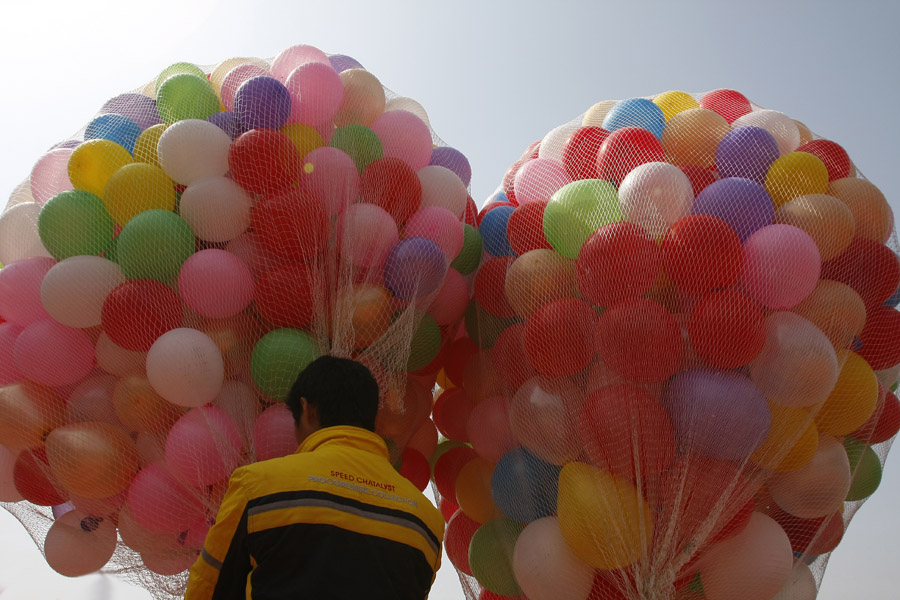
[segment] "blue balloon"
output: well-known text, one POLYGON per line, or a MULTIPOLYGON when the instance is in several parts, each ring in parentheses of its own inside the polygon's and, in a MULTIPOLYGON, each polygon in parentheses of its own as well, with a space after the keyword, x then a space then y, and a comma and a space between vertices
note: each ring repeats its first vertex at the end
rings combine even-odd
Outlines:
POLYGON ((504 455, 496 465, 491 480, 491 493, 497 508, 509 519, 523 523, 527 523, 552 514, 556 512, 558 488, 558 479, 561 467, 541 460, 522 448, 517 448, 504 455))
POLYGON ((491 255, 495 257, 510 256, 517 256, 509 244, 507 232, 507 225, 510 217, 515 209, 513 206, 500 206, 491 210, 484 215, 479 226, 479 232, 481 233, 485 250, 491 255))
POLYGON ((96 139, 103 139, 113 141, 133 153, 135 144, 141 132, 139 125, 129 118, 119 114, 110 113, 98 116, 89 123, 84 134, 85 140, 96 139))
POLYGON ((220 128, 224 131, 234 140, 247 130, 234 112, 224 111, 209 116, 207 120, 220 128))
POLYGON ((665 117, 660 107, 651 101, 643 98, 633 98, 620 101, 611 108, 604 119, 602 127, 611 132, 626 127, 638 127, 648 130, 660 139, 666 123, 665 117))

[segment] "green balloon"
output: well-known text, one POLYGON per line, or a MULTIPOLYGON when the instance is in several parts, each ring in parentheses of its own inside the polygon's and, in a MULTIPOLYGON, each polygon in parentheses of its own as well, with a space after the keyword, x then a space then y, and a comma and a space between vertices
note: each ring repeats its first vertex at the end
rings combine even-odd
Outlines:
POLYGON ((251 375, 254 382, 262 393, 275 400, 284 401, 300 373, 314 360, 322 355, 322 350, 315 338, 300 330, 283 328, 271 331, 261 338, 254 348, 250 360, 251 375))
POLYGON ((492 348, 501 333, 508 327, 517 322, 517 318, 504 318, 495 316, 480 307, 476 301, 472 300, 466 310, 464 318, 466 331, 471 340, 480 348, 487 349, 492 348))
POLYGON ((597 179, 587 179, 569 183, 554 193, 544 212, 543 223, 544 234, 555 250, 564 256, 575 260, 582 246, 591 234, 606 225, 622 220, 617 191, 612 183, 597 179))
POLYGON ((58 260, 78 255, 98 255, 108 246, 114 235, 114 222, 106 210, 102 199, 92 193, 82 190, 68 190, 55 195, 43 207, 38 218, 38 232, 44 246, 51 255, 58 260))
POLYGON ((192 63, 184 62, 178 62, 169 66, 161 72, 158 76, 155 83, 155 91, 158 92, 161 86, 169 77, 180 74, 191 74, 205 79, 206 75, 202 68, 192 63))
POLYGON ((430 315, 424 314, 417 328, 412 337, 407 365, 407 371, 412 372, 422 369, 436 358, 440 350, 442 339, 440 327, 430 315))
POLYGON ((160 116, 167 126, 184 119, 199 119, 204 120, 213 114, 220 112, 221 108, 220 100, 212 86, 206 78, 188 73, 180 73, 169 77, 160 85, 157 95, 157 108, 160 116))
POLYGON ((505 519, 496 519, 483 524, 475 533, 470 542, 468 558, 473 575, 486 590, 505 596, 516 596, 522 593, 514 574, 512 563, 515 544, 525 525, 505 519))
POLYGON ((332 136, 329 145, 343 151, 351 157, 361 173, 372 161, 382 158, 383 154, 382 144, 375 132, 363 125, 353 124, 337 129, 332 136))
POLYGON ((182 265, 195 251, 195 239, 189 225, 179 216, 174 213, 160 209, 152 209, 140 213, 127 222, 117 239, 117 261, 126 276, 133 279, 142 278, 168 282, 172 281, 177 277, 182 265))
POLYGON ((843 443, 848 456, 852 476, 850 489, 846 497, 846 501, 855 501, 865 499, 874 493, 879 486, 882 478, 882 465, 877 453, 863 441, 847 437, 843 443))
POLYGON ((103 257, 111 261, 118 263, 118 237, 114 237, 116 238, 111 239, 109 243, 103 252, 103 257))
POLYGON ((450 267, 456 269, 461 275, 467 275, 473 272, 479 265, 481 261, 483 248, 483 242, 480 234, 477 229, 468 224, 464 224, 464 239, 462 248, 458 254, 451 263, 450 267))

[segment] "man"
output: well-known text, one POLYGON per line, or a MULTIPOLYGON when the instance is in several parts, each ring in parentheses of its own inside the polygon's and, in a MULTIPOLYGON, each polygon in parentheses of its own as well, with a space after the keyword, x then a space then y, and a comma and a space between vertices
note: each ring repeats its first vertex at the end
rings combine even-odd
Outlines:
POLYGON ((379 395, 377 384, 367 368, 353 360, 324 356, 311 363, 297 379, 286 402, 293 414, 299 448, 295 454, 238 468, 233 473, 215 524, 210 531, 200 556, 191 569, 185 600, 278 599, 353 600, 420 600, 426 598, 439 566, 444 525, 440 512, 407 480, 390 465, 386 444, 374 431, 379 395))

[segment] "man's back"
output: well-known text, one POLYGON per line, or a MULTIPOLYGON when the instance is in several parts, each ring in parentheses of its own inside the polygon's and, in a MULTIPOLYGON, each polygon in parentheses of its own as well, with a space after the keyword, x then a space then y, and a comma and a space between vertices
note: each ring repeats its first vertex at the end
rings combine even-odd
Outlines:
POLYGON ((191 590, 214 586, 210 594, 197 597, 271 599, 356 599, 422 599, 427 595, 440 561, 440 548, 444 525, 440 514, 411 483, 397 473, 389 463, 384 442, 375 434, 356 427, 339 426, 322 429, 308 437, 295 455, 255 464, 236 470, 219 514, 220 526, 213 529, 201 556, 191 572, 191 590))

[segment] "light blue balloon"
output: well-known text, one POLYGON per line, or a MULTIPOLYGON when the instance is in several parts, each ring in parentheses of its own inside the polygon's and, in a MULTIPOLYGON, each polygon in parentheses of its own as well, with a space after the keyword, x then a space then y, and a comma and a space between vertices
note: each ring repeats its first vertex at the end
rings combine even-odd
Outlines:
POLYGON ((101 115, 93 119, 88 125, 85 131, 85 139, 103 139, 112 141, 124 147, 129 153, 133 153, 136 141, 141 132, 141 128, 136 122, 129 118, 119 114, 110 113, 101 115))
POLYGON ((660 139, 666 123, 665 117, 660 107, 651 101, 643 98, 631 98, 619 102, 612 107, 604 119, 602 127, 611 132, 626 127, 638 127, 648 130, 660 139))

